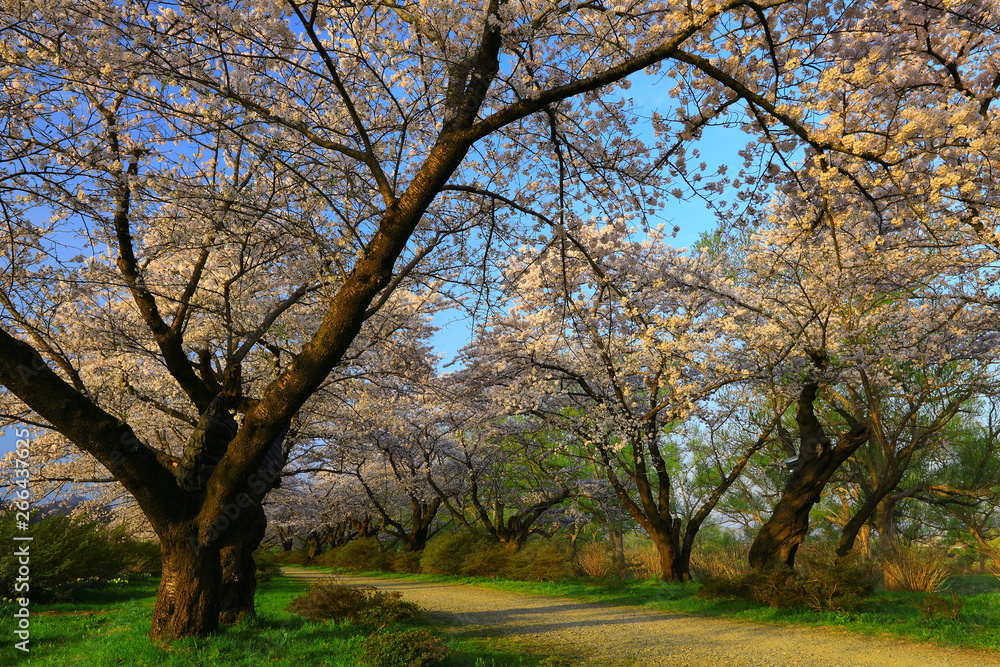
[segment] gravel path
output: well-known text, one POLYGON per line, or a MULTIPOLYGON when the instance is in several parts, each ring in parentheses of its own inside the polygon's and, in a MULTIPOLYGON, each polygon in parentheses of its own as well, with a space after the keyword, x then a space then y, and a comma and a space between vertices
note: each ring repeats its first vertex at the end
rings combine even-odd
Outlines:
MULTIPOLYGON (((869 638, 838 631, 776 626, 682 615, 633 607, 588 603, 569 599, 534 596, 492 590, 468 585, 337 575, 337 581, 403 592, 403 598, 417 603, 431 613, 469 631, 523 641, 526 645, 562 655, 576 655, 575 664, 597 667, 939 667, 1000 667, 1000 654, 957 650, 891 639, 869 638)), ((330 578, 328 573, 284 567, 285 576, 306 579, 330 578)))

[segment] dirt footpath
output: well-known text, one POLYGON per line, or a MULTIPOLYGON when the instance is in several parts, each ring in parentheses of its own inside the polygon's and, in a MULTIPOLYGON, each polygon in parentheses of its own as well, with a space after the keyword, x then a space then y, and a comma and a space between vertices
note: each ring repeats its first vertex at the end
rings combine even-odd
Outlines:
MULTIPOLYGON (((868 638, 837 631, 785 627, 689 616, 632 607, 607 605, 497 591, 465 585, 337 575, 338 580, 348 584, 368 584, 384 590, 400 591, 405 599, 415 602, 431 613, 469 631, 521 641, 528 645, 560 655, 572 655, 576 664, 597 667, 966 667, 1000 666, 1000 654, 965 651, 890 639, 868 638)), ((294 578, 312 579, 329 578, 330 574, 285 566, 283 573, 294 578)))

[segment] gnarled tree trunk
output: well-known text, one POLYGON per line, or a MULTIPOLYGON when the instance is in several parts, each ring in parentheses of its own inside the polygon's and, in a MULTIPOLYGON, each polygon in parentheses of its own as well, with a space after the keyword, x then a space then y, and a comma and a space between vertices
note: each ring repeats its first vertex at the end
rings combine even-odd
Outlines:
POLYGON ((801 391, 796 416, 800 442, 798 461, 770 518, 761 528, 749 550, 749 563, 752 568, 759 570, 775 567, 792 567, 798 547, 805 538, 808 531, 810 510, 820 500, 823 489, 839 466, 870 437, 869 426, 841 411, 841 415, 850 423, 850 429, 839 438, 836 445, 832 444, 815 415, 814 405, 818 392, 818 383, 812 382, 806 384, 801 391))
POLYGON ((219 622, 221 581, 222 577, 218 546, 210 544, 206 546, 200 545, 195 537, 197 532, 192 523, 187 523, 160 532, 162 564, 161 580, 153 613, 150 635, 154 639, 167 639, 186 636, 204 636, 216 632, 219 622))
POLYGON ((231 625, 255 614, 254 598, 257 584, 256 569, 253 553, 263 540, 266 530, 267 522, 263 508, 257 504, 245 509, 247 521, 235 529, 226 540, 227 544, 220 549, 220 562, 222 570, 220 614, 220 624, 231 625))

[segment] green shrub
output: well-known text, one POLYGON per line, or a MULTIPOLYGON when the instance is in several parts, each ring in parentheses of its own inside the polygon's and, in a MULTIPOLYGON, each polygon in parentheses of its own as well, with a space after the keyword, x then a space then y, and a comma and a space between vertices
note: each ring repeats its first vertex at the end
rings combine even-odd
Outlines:
POLYGON ((294 599, 287 607, 287 611, 314 620, 330 620, 335 623, 350 622, 381 627, 396 622, 413 619, 420 613, 419 605, 401 600, 401 593, 380 591, 370 586, 360 587, 346 586, 331 580, 312 583, 306 593, 294 599))
POLYGON ((448 652, 446 647, 439 639, 422 629, 411 629, 400 632, 379 633, 366 637, 360 644, 360 664, 372 667, 421 667, 433 665, 444 659, 448 652))
POLYGON ((60 515, 52 515, 31 525, 28 531, 16 530, 14 513, 0 514, 0 542, 6 545, 15 545, 0 552, 0 598, 27 597, 38 602, 71 599, 75 593, 88 588, 92 588, 110 580, 145 574, 157 574, 159 570, 159 550, 148 543, 143 544, 129 538, 124 527, 110 528, 100 522, 60 515), (17 582, 21 556, 14 552, 24 544, 28 551, 30 573, 29 590, 16 590, 26 582, 17 582), (32 536, 32 541, 14 542, 13 536, 32 536))
POLYGON ((555 582, 570 576, 572 572, 571 559, 568 549, 549 540, 531 542, 510 555, 505 574, 510 578, 533 581, 548 581, 555 582))
POLYGON ((420 573, 420 563, 423 552, 398 552, 390 556, 390 563, 391 571, 403 573, 420 573))
POLYGON ((384 552, 381 544, 375 537, 363 537, 352 541, 338 549, 338 566, 355 570, 389 570, 390 564, 390 556, 384 552))
POLYGON ((126 538, 119 544, 121 549, 120 553, 122 560, 123 568, 125 576, 159 576, 162 568, 162 561, 159 543, 151 541, 137 541, 126 538))
POLYGON ((325 552, 321 552, 311 560, 304 561, 310 565, 322 567, 336 568, 340 567, 340 547, 335 547, 325 552))
POLYGON ((456 575, 460 574, 463 561, 473 549, 478 540, 476 536, 462 532, 454 532, 438 536, 429 542, 422 554, 420 561, 420 571, 429 574, 456 575))
POLYGON ((301 550, 294 550, 292 551, 286 551, 268 552, 273 554, 274 562, 284 565, 302 565, 307 564, 308 561, 307 554, 301 550))
POLYGON ((281 564, 276 553, 266 549, 256 549, 253 556, 256 566, 256 579, 258 583, 264 583, 270 581, 275 577, 281 575, 281 564))
POLYGON ((499 577, 508 570, 511 554, 510 548, 496 542, 481 540, 472 545, 472 549, 463 558, 458 572, 464 576, 499 577))

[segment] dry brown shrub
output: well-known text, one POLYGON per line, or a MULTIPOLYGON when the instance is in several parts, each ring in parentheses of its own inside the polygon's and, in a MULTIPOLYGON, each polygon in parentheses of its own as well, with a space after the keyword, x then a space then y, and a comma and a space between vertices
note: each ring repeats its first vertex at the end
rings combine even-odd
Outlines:
POLYGON ((715 579, 737 579, 748 572, 747 556, 744 548, 732 546, 709 545, 696 549, 692 554, 690 564, 690 572, 695 579, 703 583, 715 579))
POLYGON ((613 573, 614 562, 610 547, 606 543, 598 542, 588 542, 576 553, 576 562, 581 571, 587 576, 598 579, 604 579, 613 573))
POLYGON ((918 592, 934 592, 940 590, 949 574, 944 552, 938 549, 910 546, 893 548, 884 555, 882 566, 885 589, 889 591, 918 592))
POLYGON ((661 567, 659 553, 654 544, 649 542, 637 545, 633 545, 627 548, 626 553, 626 560, 634 576, 639 580, 646 580, 661 576, 661 567))

